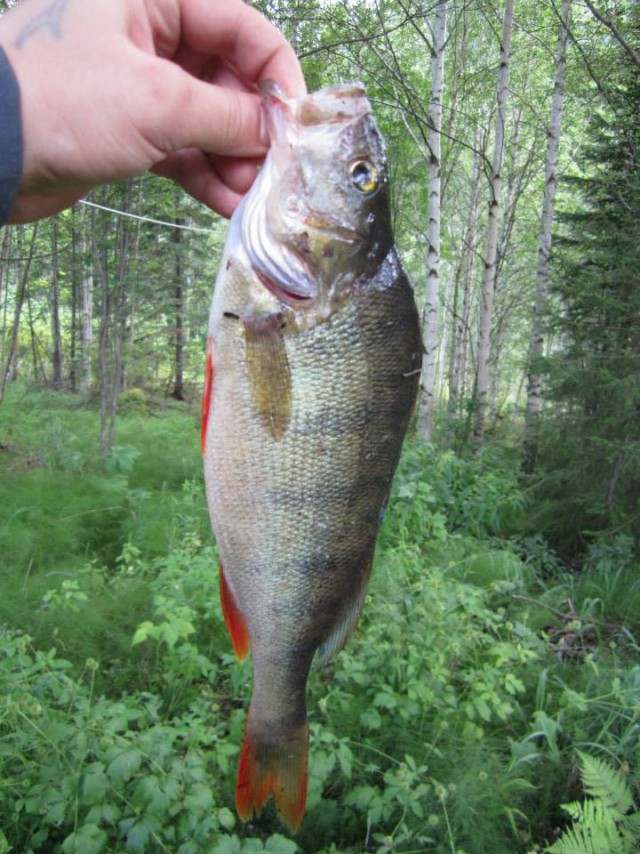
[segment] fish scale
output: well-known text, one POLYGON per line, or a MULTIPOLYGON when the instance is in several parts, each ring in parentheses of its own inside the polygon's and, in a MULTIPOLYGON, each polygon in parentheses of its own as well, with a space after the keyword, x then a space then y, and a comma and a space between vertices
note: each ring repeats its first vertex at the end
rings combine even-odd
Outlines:
POLYGON ((378 530, 416 394, 421 358, 421 337, 412 290, 397 259, 390 230, 384 147, 361 84, 348 84, 289 101, 273 88, 264 96, 265 110, 272 146, 260 176, 234 216, 212 304, 208 348, 210 359, 203 425, 205 478, 212 524, 220 552, 223 609, 236 651, 242 658, 250 647, 253 669, 253 693, 239 767, 236 805, 243 820, 259 812, 272 795, 282 819, 292 831, 299 826, 305 809, 308 737, 305 693, 313 656, 324 665, 352 633, 362 608, 378 530))

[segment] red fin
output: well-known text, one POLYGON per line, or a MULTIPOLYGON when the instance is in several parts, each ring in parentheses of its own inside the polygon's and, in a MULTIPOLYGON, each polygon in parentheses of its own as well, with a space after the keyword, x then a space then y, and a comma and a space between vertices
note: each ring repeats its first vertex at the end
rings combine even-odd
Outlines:
POLYGON ((238 607, 232 592, 226 580, 221 563, 220 568, 220 596, 224 620, 231 637, 233 648, 238 659, 242 661, 247 657, 250 647, 249 635, 247 625, 244 616, 238 607))
POLYGON ((259 815, 271 795, 275 800, 275 804, 279 817, 292 833, 300 827, 305 811, 307 787, 308 727, 305 723, 289 734, 283 744, 267 744, 256 739, 251 732, 251 717, 249 717, 240 759, 236 795, 236 806, 238 814, 243 821, 249 820, 255 813, 259 815))
POLYGON ((210 408, 211 396, 213 384, 213 375, 212 346, 211 339, 207 339, 207 348, 204 386, 202 402, 201 439, 201 451, 204 455, 206 440, 207 430, 210 408))

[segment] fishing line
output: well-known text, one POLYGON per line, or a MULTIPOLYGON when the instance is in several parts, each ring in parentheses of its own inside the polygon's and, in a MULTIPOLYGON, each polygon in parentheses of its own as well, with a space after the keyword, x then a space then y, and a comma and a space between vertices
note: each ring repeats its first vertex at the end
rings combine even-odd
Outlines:
POLYGON ((167 227, 212 235, 218 233, 217 228, 203 228, 178 224, 152 218, 113 208, 84 199, 79 201, 81 204, 118 215, 128 217, 153 224, 167 227))

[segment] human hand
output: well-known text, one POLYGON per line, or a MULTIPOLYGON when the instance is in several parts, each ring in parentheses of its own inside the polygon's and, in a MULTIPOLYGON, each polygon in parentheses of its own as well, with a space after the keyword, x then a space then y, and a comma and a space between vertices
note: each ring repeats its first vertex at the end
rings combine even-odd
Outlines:
POLYGON ((230 216, 255 177, 256 167, 266 152, 257 84, 269 78, 276 80, 290 96, 305 92, 304 78, 294 52, 283 36, 256 10, 239 0, 25 0, 0 19, 0 40, 20 85, 24 148, 23 178, 8 222, 27 222, 58 212, 84 196, 94 185, 128 178, 150 169, 179 183, 191 195, 224 216, 230 216))

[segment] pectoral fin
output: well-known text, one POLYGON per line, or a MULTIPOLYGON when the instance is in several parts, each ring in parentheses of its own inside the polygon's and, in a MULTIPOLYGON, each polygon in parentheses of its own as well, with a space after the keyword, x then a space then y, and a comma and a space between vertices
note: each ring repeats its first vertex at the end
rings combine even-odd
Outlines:
POLYGON ((274 439, 281 439, 289 423, 291 412, 291 377, 283 333, 284 324, 281 314, 275 314, 261 321, 244 321, 246 341, 246 365, 252 404, 262 423, 274 439))

